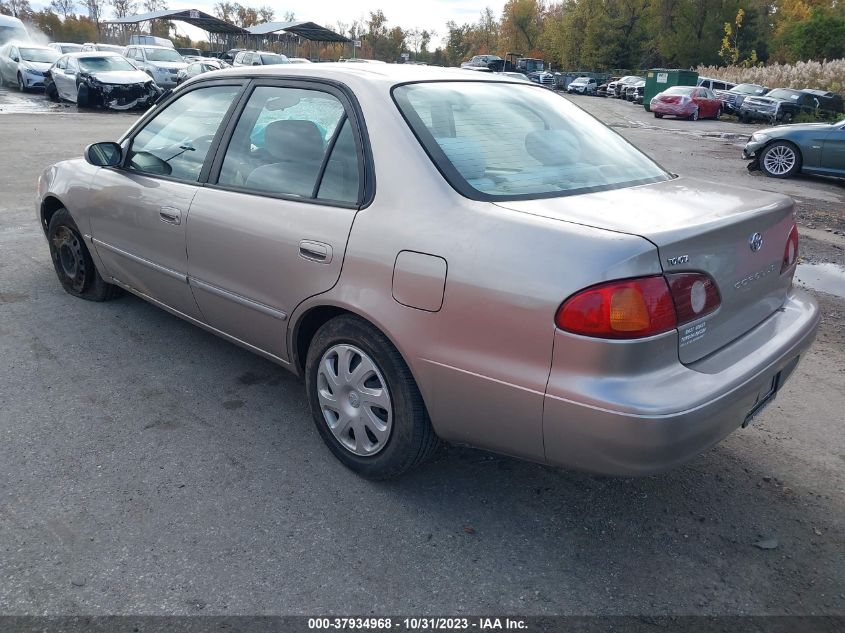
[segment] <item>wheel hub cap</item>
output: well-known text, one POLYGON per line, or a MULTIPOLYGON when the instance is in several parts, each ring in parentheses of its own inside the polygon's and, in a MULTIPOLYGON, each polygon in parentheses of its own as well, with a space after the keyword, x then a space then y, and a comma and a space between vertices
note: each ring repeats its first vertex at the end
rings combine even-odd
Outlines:
POLYGON ((80 238, 67 228, 63 226, 54 235, 52 243, 52 254, 58 265, 59 269, 66 278, 66 282, 76 291, 80 293, 84 290, 86 271, 80 238))
POLYGON ((372 456, 383 449, 389 438, 392 427, 392 401, 385 381, 377 365, 364 351, 353 345, 341 344, 330 347, 321 358, 317 373, 317 394, 324 420, 334 436, 347 451, 360 456, 372 456))
POLYGON ((795 164, 795 155, 793 151, 787 147, 779 146, 771 149, 766 155, 764 161, 765 167, 772 173, 779 175, 785 174, 792 169, 795 164))

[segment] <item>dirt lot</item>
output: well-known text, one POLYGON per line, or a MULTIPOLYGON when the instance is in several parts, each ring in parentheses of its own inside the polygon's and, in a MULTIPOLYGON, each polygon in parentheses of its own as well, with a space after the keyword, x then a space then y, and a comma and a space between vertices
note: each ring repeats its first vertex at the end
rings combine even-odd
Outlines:
MULTIPOLYGON (((397 482, 376 484, 353 477, 324 448, 309 418, 301 384, 279 368, 132 297, 101 305, 74 300, 59 289, 33 209, 36 175, 52 162, 80 155, 85 143, 116 139, 134 118, 129 114, 77 113, 75 108, 49 109, 0 90, 0 449, 0 613, 9 614, 201 613, 206 614, 438 613, 597 614, 845 614, 845 331, 845 300, 817 293, 825 316, 817 342, 776 401, 751 425, 677 471, 641 479, 615 479, 549 468, 463 448, 446 447, 432 463, 397 482)), ((802 245, 807 261, 843 263, 843 238, 824 229, 843 230, 845 187, 819 178, 773 181, 746 171, 739 137, 754 128, 729 122, 655 120, 630 104, 599 99, 575 99, 675 173, 787 193, 797 198, 805 229, 802 245)))

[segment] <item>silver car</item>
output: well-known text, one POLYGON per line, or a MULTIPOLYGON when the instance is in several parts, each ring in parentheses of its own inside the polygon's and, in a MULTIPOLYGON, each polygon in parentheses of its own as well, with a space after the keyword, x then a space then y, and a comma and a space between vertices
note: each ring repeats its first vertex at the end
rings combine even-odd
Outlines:
POLYGON ((52 165, 39 179, 37 211, 61 285, 72 295, 99 302, 129 292, 303 376, 316 430, 346 466, 368 478, 393 477, 431 457, 441 439, 556 465, 636 476, 680 465, 747 423, 777 394, 814 338, 820 314, 814 300, 792 286, 799 245, 792 200, 779 195, 715 185, 670 174, 584 111, 546 89, 494 75, 403 65, 293 64, 263 68, 238 68, 197 76, 158 103, 119 140, 89 145, 83 158, 52 165))
POLYGON ((13 85, 23 92, 35 88, 44 88, 44 78, 46 73, 59 56, 58 52, 51 48, 35 44, 26 44, 10 43, 0 47, 0 87, 4 84, 13 85))

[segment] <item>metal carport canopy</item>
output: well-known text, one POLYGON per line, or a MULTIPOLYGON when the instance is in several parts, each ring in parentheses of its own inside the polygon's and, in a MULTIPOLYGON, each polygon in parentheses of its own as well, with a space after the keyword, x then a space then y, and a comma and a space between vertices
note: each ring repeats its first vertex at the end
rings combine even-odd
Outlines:
POLYGON ((352 41, 347 38, 331 30, 311 22, 268 22, 249 27, 245 30, 250 34, 254 36, 264 36, 283 32, 298 36, 308 40, 315 41, 344 43, 352 41))
POLYGON ((180 10, 163 10, 142 14, 102 21, 103 24, 134 24, 147 21, 161 19, 181 21, 211 33, 242 35, 248 33, 245 29, 201 11, 194 9, 182 9, 180 10))

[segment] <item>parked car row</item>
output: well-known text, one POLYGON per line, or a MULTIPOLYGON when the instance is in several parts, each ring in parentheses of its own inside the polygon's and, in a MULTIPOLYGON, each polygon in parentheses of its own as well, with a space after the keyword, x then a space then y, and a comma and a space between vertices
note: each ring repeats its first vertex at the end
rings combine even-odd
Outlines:
MULTIPOLYGON (((27 42, 10 42, 0 47, 0 85, 16 86, 21 91, 44 90, 47 97, 54 101, 68 101, 82 107, 100 107, 120 110, 149 107, 163 91, 199 74, 229 67, 228 63, 218 59, 192 55, 183 55, 172 47, 139 41, 126 47, 97 43, 76 44, 57 41, 46 46, 27 42)), ((287 57, 255 51, 263 63, 270 63, 278 57, 283 59, 280 63, 288 63, 287 57)), ((187 53, 197 53, 199 49, 182 49, 187 53)))

